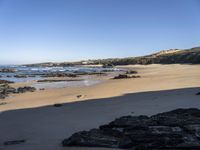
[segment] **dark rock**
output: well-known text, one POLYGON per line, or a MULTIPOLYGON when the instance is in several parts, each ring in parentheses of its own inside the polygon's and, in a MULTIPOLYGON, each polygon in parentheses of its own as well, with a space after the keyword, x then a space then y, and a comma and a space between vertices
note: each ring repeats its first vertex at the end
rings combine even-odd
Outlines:
POLYGON ((16 69, 10 68, 2 68, 4 69, 0 69, 0 72, 5 73, 12 73, 16 72, 16 69))
POLYGON ((185 124, 184 129, 193 134, 199 139, 200 139, 200 124, 189 124, 191 125, 186 125, 185 124))
POLYGON ((8 86, 10 85, 6 83, 4 84, 0 84, 0 93, 2 93, 6 94, 7 92, 7 94, 16 92, 16 89, 10 86, 8 86))
POLYGON ((0 99, 3 99, 9 96, 9 94, 20 93, 31 92, 33 92, 37 89, 33 87, 26 87, 28 86, 22 87, 20 87, 16 89, 12 87, 7 84, 0 84, 0 99))
POLYGON ((52 106, 56 107, 60 107, 64 105, 62 104, 55 104, 52 106))
POLYGON ((137 74, 138 72, 134 70, 129 70, 125 73, 128 74, 137 74))
POLYGON ((4 99, 9 95, 2 94, 0 94, 0 99, 4 99))
POLYGON ((113 64, 107 63, 108 64, 103 64, 102 68, 113 68, 115 66, 113 64))
POLYGON ((25 140, 16 140, 12 141, 8 141, 4 142, 4 145, 14 145, 18 144, 25 143, 25 140))
POLYGON ((0 105, 4 105, 8 103, 5 102, 1 102, 0 105))
POLYGON ((26 75, 29 77, 36 77, 36 75, 26 75))
POLYGON ((200 95, 200 92, 199 92, 197 93, 196 94, 196 95, 200 95))
POLYGON ((113 129, 120 129, 118 130, 123 129, 128 127, 143 126, 144 126, 148 120, 150 118, 146 116, 137 116, 139 117, 133 116, 125 116, 120 118, 119 118, 113 121, 107 125, 100 126, 100 129, 110 128, 113 129))
POLYGON ((181 126, 191 124, 200 124, 200 110, 198 109, 193 108, 189 109, 177 109, 173 111, 158 114, 151 117, 150 122, 153 124, 159 125, 174 126, 181 126))
POLYGON ((158 114, 150 117, 144 116, 125 116, 117 119, 109 123, 110 124, 100 126, 99 129, 93 129, 89 131, 84 131, 73 134, 70 138, 64 140, 62 144, 65 146, 78 146, 101 147, 116 148, 131 149, 144 150, 173 149, 187 149, 191 147, 195 149, 200 148, 200 110, 192 108, 190 109, 179 109, 168 112, 158 114))
POLYGON ((200 146, 178 146, 172 147, 174 146, 167 147, 163 147, 155 148, 157 147, 152 147, 148 146, 150 147, 143 147, 133 149, 135 150, 199 150, 200 148, 200 146), (139 149, 141 148, 147 148, 145 149, 139 149))
POLYGON ((37 82, 66 82, 79 81, 83 81, 83 79, 65 79, 61 80, 55 79, 46 79, 42 80, 38 80, 37 82))
POLYGON ((76 74, 72 74, 66 73, 54 72, 56 73, 51 73, 44 75, 41 76, 43 77, 77 77, 77 75, 76 74))
POLYGON ((83 96, 81 95, 77 95, 77 98, 81 98, 83 96))
POLYGON ((119 75, 113 78, 114 79, 122 79, 135 78, 140 78, 140 76, 131 75, 125 74, 119 74, 119 75))
POLYGON ((27 76, 25 75, 14 75, 15 78, 27 78, 27 76))
POLYGON ((121 135, 121 134, 115 131, 110 130, 109 134, 103 130, 93 129, 89 131, 88 132, 84 131, 76 133, 70 137, 70 138, 63 141, 62 144, 64 146, 75 146, 73 145, 81 146, 98 147, 106 147, 115 148, 119 147, 119 143, 121 135))
POLYGON ((30 87, 26 86, 24 87, 20 87, 17 89, 17 93, 22 93, 29 92, 33 92, 37 89, 34 87, 30 87))
POLYGON ((16 93, 16 89, 12 87, 9 87, 5 89, 4 92, 8 94, 15 93, 16 93))
POLYGON ((4 84, 7 83, 5 84, 13 83, 14 83, 14 82, 6 80, 0 80, 0 84, 4 84))
POLYGON ((9 97, 7 96, 11 93, 16 93, 16 89, 10 86, 6 83, 2 84, 0 84, 0 99, 5 99, 3 98, 9 97))
POLYGON ((107 71, 96 72, 82 72, 76 71, 74 72, 77 76, 86 75, 106 75, 106 73, 105 72, 107 71))

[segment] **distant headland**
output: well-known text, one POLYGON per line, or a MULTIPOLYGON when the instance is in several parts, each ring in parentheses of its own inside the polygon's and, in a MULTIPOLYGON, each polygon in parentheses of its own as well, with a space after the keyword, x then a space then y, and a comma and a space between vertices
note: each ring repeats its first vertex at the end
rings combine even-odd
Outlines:
POLYGON ((186 49, 180 50, 182 49, 175 49, 163 50, 157 53, 152 54, 144 56, 136 57, 118 58, 98 59, 91 60, 87 60, 72 62, 65 62, 57 63, 51 62, 32 64, 27 64, 24 66, 40 66, 53 67, 58 66, 62 67, 65 66, 84 65, 101 65, 106 66, 125 65, 130 65, 139 64, 143 65, 154 64, 200 64, 200 47, 193 47, 195 48, 186 49))

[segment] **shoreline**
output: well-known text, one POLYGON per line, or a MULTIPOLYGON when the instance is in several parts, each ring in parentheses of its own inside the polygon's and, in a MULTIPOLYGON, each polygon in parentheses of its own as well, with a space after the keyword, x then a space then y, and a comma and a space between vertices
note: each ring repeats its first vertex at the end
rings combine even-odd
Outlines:
MULTIPOLYGON (((15 94, 8 98, 2 101, 7 102, 6 106, 5 104, 0 106, 0 111, 12 110, 17 109, 37 107, 49 105, 52 105, 56 103, 66 103, 101 98, 106 98, 124 95, 124 94, 151 91, 158 91, 183 88, 198 87, 200 86, 200 65, 193 65, 195 66, 187 65, 151 65, 147 66, 139 65, 133 66, 124 66, 129 68, 133 68, 139 72, 138 74, 141 75, 141 78, 131 79, 122 79, 116 80, 105 78, 103 82, 94 85, 83 87, 74 87, 56 88, 41 90, 31 93, 27 93, 16 95, 15 94), (77 95, 83 95, 79 98, 77 98, 77 95)), ((14 87, 23 86, 28 84, 26 83, 20 83, 16 84, 13 84, 14 87)), ((32 83, 27 85, 34 84, 32 83)))

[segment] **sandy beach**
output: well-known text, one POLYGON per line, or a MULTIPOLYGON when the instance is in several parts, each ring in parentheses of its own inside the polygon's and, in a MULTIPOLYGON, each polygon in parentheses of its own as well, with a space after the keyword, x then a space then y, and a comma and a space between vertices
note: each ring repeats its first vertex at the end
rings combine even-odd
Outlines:
POLYGON ((200 21, 199 13, 200 9, 200 0, 156 0, 152 1, 144 0, 45 0, 0 0, 0 150, 119 150, 123 149, 140 150, 189 150, 200 149, 200 35, 199 31, 200 21))
MULTIPOLYGON (((75 132, 83 130, 88 130, 109 122, 118 117, 126 115, 150 115, 178 108, 200 108, 199 96, 195 95, 196 93, 200 91, 200 65, 180 65, 176 64, 172 65, 152 65, 121 66, 118 68, 130 68, 137 71, 141 78, 131 79, 121 79, 117 80, 109 79, 98 84, 86 87, 72 87, 53 89, 42 90, 31 93, 25 93, 12 96, 1 101, 6 101, 7 105, 0 105, 0 149, 7 150, 42 150, 46 149, 50 150, 73 149, 88 149, 86 148, 63 148, 61 145, 61 141, 75 132), (8 146, 4 146, 2 142, 17 139, 26 139, 27 142, 18 145, 8 146), (64 103, 63 107, 53 107, 52 105, 58 103, 64 103), (76 97, 81 94, 80 98, 76 97)), ((91 150, 95 148, 87 148, 91 150)))

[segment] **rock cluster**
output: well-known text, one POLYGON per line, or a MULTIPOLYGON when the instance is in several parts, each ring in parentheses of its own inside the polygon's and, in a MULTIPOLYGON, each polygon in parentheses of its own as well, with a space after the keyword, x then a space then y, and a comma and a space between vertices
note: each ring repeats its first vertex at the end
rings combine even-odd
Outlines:
POLYGON ((104 63, 102 67, 105 68, 113 68, 115 66, 112 64, 108 63, 104 63))
POLYGON ((0 80, 0 84, 6 84, 13 83, 15 82, 4 80, 0 80))
POLYGON ((57 80, 53 79, 46 79, 42 80, 37 80, 37 82, 65 82, 78 81, 83 81, 83 79, 65 79, 61 80, 55 79, 57 80))
POLYGON ((134 70, 130 70, 126 71, 126 74, 137 74, 138 72, 134 70))
POLYGON ((10 68, 2 68, 1 70, 0 68, 0 72, 3 73, 12 73, 16 72, 16 69, 10 68))
POLYGON ((77 75, 75 74, 63 73, 57 72, 53 72, 55 73, 51 73, 43 75, 41 76, 43 77, 77 77, 77 75))
POLYGON ((33 92, 37 89, 34 87, 24 86, 26 87, 21 87, 17 88, 16 92, 19 93, 32 92, 33 92))
POLYGON ((135 78, 140 78, 140 76, 139 75, 135 76, 136 75, 123 74, 119 74, 119 75, 114 77, 113 79, 122 79, 135 78))
POLYGON ((2 99, 6 98, 9 94, 17 92, 16 91, 16 89, 10 86, 6 83, 2 84, 0 84, 0 99, 2 99))
POLYGON ((27 78, 27 76, 25 75, 14 75, 15 78, 27 78))
POLYGON ((33 87, 24 86, 26 87, 20 87, 16 89, 10 86, 9 84, 5 83, 4 84, 0 84, 0 99, 3 99, 9 96, 9 94, 16 93, 21 93, 30 92, 34 92, 36 89, 33 87))
MULTIPOLYGON (((25 78, 32 77, 36 77, 36 75, 31 75, 21 74, 18 74, 14 75, 6 75, 5 77, 9 78, 13 77, 18 78, 25 78)), ((2 77, 4 77, 0 75, 0 79, 2 77)))
POLYGON ((103 70, 99 72, 95 71, 97 72, 85 72, 79 71, 75 71, 74 74, 78 76, 85 75, 106 75, 106 72, 112 72, 112 69, 111 71, 107 70, 103 70))
POLYGON ((89 131, 82 131, 74 134, 67 139, 63 140, 62 145, 65 146, 77 146, 98 147, 117 148, 128 149, 143 150, 176 149, 200 149, 200 109, 190 108, 192 109, 179 109, 155 115, 150 117, 146 116, 125 116, 117 119, 113 121, 106 125, 101 126, 97 129, 93 129, 89 131))

